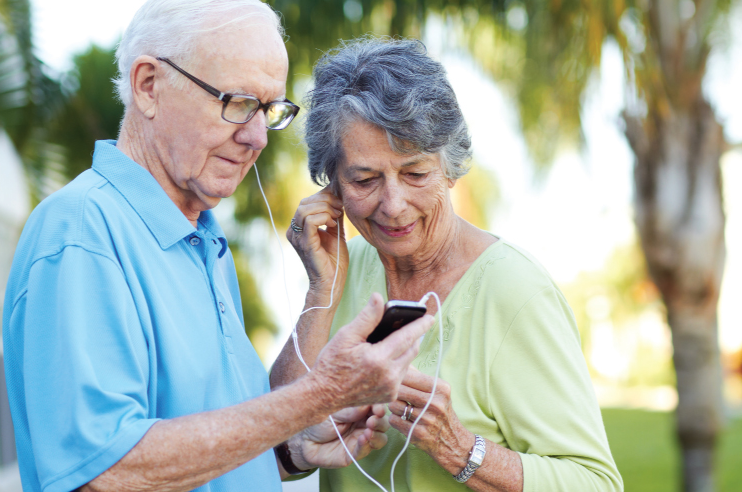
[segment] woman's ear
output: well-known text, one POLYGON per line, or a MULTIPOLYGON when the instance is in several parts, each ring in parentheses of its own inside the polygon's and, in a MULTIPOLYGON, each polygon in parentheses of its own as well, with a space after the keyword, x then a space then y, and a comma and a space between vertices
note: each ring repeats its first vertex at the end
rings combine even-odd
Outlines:
POLYGON ((333 194, 335 195, 342 200, 342 193, 337 176, 335 176, 331 182, 329 186, 333 194))
POLYGON ((448 178, 448 184, 449 188, 453 188, 455 185, 458 179, 448 178))

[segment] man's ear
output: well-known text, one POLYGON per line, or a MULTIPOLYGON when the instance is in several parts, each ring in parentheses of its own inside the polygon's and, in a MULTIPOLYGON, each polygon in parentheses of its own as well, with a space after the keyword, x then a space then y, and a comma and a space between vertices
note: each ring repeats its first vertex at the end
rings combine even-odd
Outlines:
POLYGON ((453 188, 455 185, 458 179, 448 178, 448 186, 449 188, 453 188))
POLYGON ((132 90, 132 100, 134 104, 146 118, 151 119, 155 117, 157 105, 157 90, 164 79, 161 71, 158 75, 158 72, 161 68, 161 63, 151 56, 143 55, 137 58, 132 64, 130 72, 130 82, 132 90))

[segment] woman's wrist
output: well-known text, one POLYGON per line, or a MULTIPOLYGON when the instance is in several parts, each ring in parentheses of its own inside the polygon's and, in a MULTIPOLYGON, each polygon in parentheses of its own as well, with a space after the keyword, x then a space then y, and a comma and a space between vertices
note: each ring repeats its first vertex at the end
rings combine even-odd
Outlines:
POLYGON ((281 464, 284 470, 290 475, 297 475, 305 473, 311 469, 311 466, 306 466, 306 469, 303 469, 296 463, 297 453, 292 451, 288 441, 285 441, 274 447, 274 452, 278 460, 281 464))
POLYGON ((447 471, 453 475, 459 474, 467 465, 469 461, 470 453, 476 442, 475 434, 462 427, 462 431, 458 433, 459 437, 456 441, 455 445, 446 448, 446 452, 437 461, 447 471))
POLYGON ((332 281, 310 281, 305 303, 307 307, 329 307, 332 300, 332 308, 337 308, 344 289, 344 281, 337 280, 333 289, 332 281))

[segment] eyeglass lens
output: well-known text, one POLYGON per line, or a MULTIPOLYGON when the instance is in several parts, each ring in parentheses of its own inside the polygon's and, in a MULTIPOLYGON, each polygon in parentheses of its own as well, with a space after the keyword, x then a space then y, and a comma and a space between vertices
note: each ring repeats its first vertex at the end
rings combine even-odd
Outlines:
MULTIPOLYGON (((223 117, 228 121, 239 124, 244 123, 250 119, 258 109, 259 103, 256 99, 245 97, 233 96, 229 102, 225 107, 223 113, 223 117)), ((273 102, 268 105, 266 113, 266 126, 270 129, 283 129, 291 122, 294 116, 294 110, 291 105, 283 102, 273 102)))

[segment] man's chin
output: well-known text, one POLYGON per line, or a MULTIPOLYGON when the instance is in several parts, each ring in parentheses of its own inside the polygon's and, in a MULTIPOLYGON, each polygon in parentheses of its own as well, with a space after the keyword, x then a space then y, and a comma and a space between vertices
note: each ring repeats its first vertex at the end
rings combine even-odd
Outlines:
POLYGON ((222 199, 230 197, 235 193, 238 186, 231 183, 223 185, 207 189, 200 189, 197 193, 200 199, 206 204, 213 202, 215 207, 222 199))

